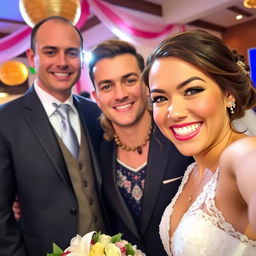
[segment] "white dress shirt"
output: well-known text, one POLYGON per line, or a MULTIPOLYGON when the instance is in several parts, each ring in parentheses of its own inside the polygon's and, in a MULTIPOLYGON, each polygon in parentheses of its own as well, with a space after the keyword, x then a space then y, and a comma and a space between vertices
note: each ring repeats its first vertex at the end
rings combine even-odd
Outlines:
POLYGON ((71 110, 69 113, 70 121, 72 126, 76 133, 78 140, 80 146, 81 140, 81 133, 80 118, 77 110, 74 105, 72 95, 64 102, 62 102, 42 89, 42 88, 38 86, 37 82, 35 80, 34 85, 35 91, 39 98, 45 110, 51 124, 59 136, 61 137, 61 118, 57 112, 56 114, 56 109, 53 105, 53 103, 56 103, 57 105, 62 104, 68 104, 71 106, 71 110))

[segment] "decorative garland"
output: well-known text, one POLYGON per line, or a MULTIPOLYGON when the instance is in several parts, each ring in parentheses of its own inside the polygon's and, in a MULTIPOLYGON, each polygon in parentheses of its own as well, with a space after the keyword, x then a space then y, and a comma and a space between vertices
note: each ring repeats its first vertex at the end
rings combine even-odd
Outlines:
MULTIPOLYGON (((140 44, 144 46, 150 45, 152 46, 163 40, 166 36, 172 32, 185 31, 185 25, 173 24, 165 24, 163 21, 156 23, 140 19, 132 12, 100 0, 81 0, 81 16, 76 26, 79 28, 83 27, 87 20, 90 13, 90 7, 93 8, 94 13, 109 30, 118 37, 124 40, 130 41, 136 45, 140 44)), ((26 26, 0 39, 0 64, 16 57, 26 51, 29 47, 31 27, 26 26)), ((80 92, 82 82, 77 84, 77 91, 80 92)))

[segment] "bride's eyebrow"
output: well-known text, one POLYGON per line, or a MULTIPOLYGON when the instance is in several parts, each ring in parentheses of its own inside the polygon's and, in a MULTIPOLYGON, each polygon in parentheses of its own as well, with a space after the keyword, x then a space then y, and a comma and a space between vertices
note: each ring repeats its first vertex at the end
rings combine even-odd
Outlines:
POLYGON ((193 76, 195 77, 188 78, 188 79, 184 81, 179 84, 178 85, 176 88, 177 89, 181 89, 182 88, 189 83, 195 80, 199 80, 205 82, 206 82, 206 81, 199 77, 193 76))
MULTIPOLYGON (((177 85, 176 89, 180 89, 187 85, 189 83, 195 80, 199 80, 205 82, 206 82, 206 81, 199 77, 191 77, 177 85)), ((152 89, 151 88, 150 93, 166 93, 166 91, 162 89, 154 88, 156 89, 152 89)))
POLYGON ((159 89, 155 88, 157 89, 150 89, 150 93, 165 93, 165 90, 159 89))

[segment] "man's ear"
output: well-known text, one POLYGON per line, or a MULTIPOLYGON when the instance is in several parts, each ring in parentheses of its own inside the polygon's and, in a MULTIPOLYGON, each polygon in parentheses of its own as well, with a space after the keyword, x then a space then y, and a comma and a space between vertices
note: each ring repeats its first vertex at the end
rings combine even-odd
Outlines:
POLYGON ((30 47, 26 52, 27 57, 29 64, 32 68, 35 68, 35 59, 34 61, 35 53, 34 52, 30 47))
POLYGON ((81 52, 80 62, 81 60, 81 69, 83 69, 85 65, 85 54, 83 49, 81 52))
POLYGON ((95 100, 99 108, 101 108, 101 106, 99 102, 97 93, 94 89, 91 93, 92 93, 93 97, 95 100))

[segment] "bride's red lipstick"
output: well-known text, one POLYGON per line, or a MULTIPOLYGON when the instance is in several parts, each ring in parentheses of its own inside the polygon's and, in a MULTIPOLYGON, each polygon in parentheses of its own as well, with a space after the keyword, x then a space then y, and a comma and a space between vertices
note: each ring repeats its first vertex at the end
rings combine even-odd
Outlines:
POLYGON ((176 139, 182 141, 186 141, 191 139, 195 137, 199 132, 202 125, 202 122, 193 122, 189 123, 185 123, 177 125, 173 125, 169 127, 173 134, 176 139))

